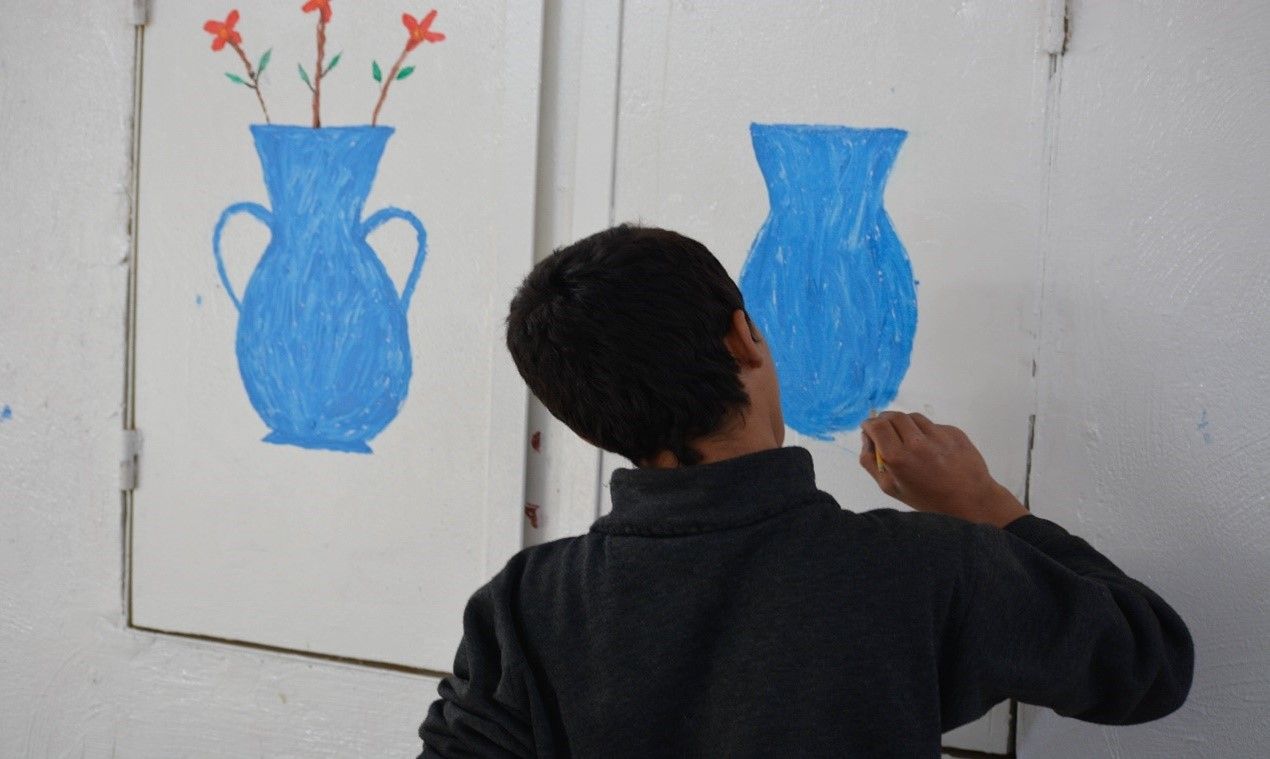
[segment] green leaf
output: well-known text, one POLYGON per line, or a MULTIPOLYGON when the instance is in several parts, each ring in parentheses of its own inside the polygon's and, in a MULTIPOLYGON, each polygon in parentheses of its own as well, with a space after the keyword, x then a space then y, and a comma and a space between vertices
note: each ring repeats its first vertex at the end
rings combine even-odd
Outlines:
POLYGON ((247 82, 240 77, 234 74, 227 72, 226 71, 225 76, 232 82, 242 85, 247 86, 247 82))
POLYGON ((323 72, 323 77, 327 74, 338 65, 342 55, 342 52, 335 55, 326 66, 323 72))
POLYGON ((382 82, 382 72, 377 61, 372 61, 372 76, 376 82, 382 82))
POLYGON ((397 80, 401 80, 407 77, 412 74, 416 67, 412 65, 401 69, 395 78, 397 80))
POLYGON ((263 53, 259 60, 257 68, 257 78, 262 75, 270 62, 272 49, 270 48, 263 53))
POLYGON ((309 77, 302 64, 297 64, 298 71, 301 79, 311 90, 313 86, 309 77))

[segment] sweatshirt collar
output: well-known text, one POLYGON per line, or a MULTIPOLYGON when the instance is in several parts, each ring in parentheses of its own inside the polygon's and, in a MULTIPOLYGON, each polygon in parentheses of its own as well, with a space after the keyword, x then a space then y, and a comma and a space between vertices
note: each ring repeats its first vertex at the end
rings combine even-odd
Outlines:
POLYGON ((611 482, 612 511, 594 522, 590 531, 615 534, 668 536, 712 531, 749 524, 806 503, 818 494, 811 454, 801 446, 771 449, 711 463, 668 469, 618 469, 613 474, 611 482))

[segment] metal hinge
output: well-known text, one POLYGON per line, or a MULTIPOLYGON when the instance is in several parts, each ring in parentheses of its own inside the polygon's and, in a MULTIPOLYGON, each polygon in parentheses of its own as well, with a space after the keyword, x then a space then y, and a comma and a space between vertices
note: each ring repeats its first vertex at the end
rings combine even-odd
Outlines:
POLYGON ((148 24, 150 16, 150 0, 133 0, 132 5, 132 26, 144 27, 148 24))
POLYGON ((120 465, 120 489, 125 492, 134 490, 137 486, 138 482, 139 461, 142 449, 142 436, 140 431, 135 429, 123 429, 122 434, 122 439, 120 465))
POLYGON ((1043 31, 1042 48, 1049 55, 1062 55, 1065 50, 1068 38, 1068 17, 1069 13, 1068 0, 1046 0, 1046 13, 1044 21, 1045 26, 1043 31))

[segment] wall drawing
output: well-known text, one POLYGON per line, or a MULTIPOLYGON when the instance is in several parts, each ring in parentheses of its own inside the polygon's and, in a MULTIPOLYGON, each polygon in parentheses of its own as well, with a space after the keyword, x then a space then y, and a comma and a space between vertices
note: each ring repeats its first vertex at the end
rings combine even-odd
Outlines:
POLYGON ((390 206, 363 217, 364 207, 393 128, 376 124, 391 82, 407 78, 415 69, 401 64, 421 42, 439 43, 445 36, 431 29, 436 10, 419 19, 403 13, 407 45, 386 78, 375 61, 370 75, 381 86, 370 125, 327 127, 321 123, 321 82, 339 63, 342 53, 326 60, 327 25, 332 21, 332 0, 309 0, 300 10, 316 14, 317 58, 312 72, 297 64, 300 81, 312 92, 312 126, 271 124, 259 80, 270 60, 268 50, 254 67, 243 50, 237 11, 231 11, 224 21, 209 20, 203 28, 213 36, 212 50, 232 49, 241 58, 247 77, 227 73, 229 79, 254 91, 267 123, 250 126, 271 207, 247 201, 229 205, 214 225, 212 244, 217 274, 239 314, 235 347, 240 375, 252 406, 269 429, 264 441, 313 449, 370 453, 369 441, 394 421, 406 397, 413 366, 406 315, 426 257, 426 227, 409 211, 390 206), (244 212, 269 227, 272 237, 240 296, 226 274, 220 239, 228 219, 244 212), (418 243, 414 259, 400 294, 366 239, 371 232, 390 220, 401 220, 412 226, 418 243))
POLYGON ((778 371, 785 423, 800 433, 822 440, 857 426, 874 409, 884 408, 895 396, 908 367, 917 320, 915 284, 907 255, 881 203, 887 177, 907 132, 897 129, 861 129, 842 126, 751 124, 751 135, 755 154, 769 193, 770 212, 756 237, 739 279, 748 312, 768 339, 778 371))

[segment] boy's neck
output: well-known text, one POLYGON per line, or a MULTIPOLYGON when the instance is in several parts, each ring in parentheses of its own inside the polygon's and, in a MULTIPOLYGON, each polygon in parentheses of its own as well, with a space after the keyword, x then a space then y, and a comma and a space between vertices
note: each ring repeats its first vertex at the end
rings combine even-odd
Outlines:
MULTIPOLYGON (((696 464, 707 464, 762 451, 781 447, 782 442, 777 440, 774 434, 769 430, 765 432, 759 427, 748 425, 727 435, 704 438, 691 442, 692 448, 701 454, 702 458, 696 464)), ((663 450, 640 465, 644 468, 677 468, 681 465, 677 457, 668 450, 663 450)))

